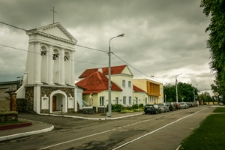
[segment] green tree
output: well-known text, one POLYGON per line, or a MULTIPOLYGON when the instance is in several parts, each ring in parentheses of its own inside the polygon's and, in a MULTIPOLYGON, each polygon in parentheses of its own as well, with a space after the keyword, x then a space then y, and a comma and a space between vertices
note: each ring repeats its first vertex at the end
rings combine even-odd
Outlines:
POLYGON ((206 102, 214 102, 213 96, 212 98, 208 92, 203 92, 205 93, 201 93, 199 96, 200 101, 201 100, 203 100, 204 104, 206 102))
MULTIPOLYGON (((191 85, 191 84, 179 82, 177 85, 178 93, 178 101, 181 102, 182 100, 187 102, 194 101, 194 92, 196 96, 198 91, 198 89, 191 85)), ((165 85, 164 86, 164 95, 166 95, 166 98, 168 102, 171 101, 176 101, 176 87, 175 85, 167 84, 165 85)))
POLYGON ((209 31, 209 39, 207 42, 207 47, 210 51, 211 57, 210 68, 211 66, 212 71, 215 71, 215 76, 216 78, 215 83, 218 89, 217 93, 218 92, 221 95, 225 96, 225 46, 225 0, 201 0, 200 8, 201 7, 203 7, 203 12, 207 17, 210 16, 210 23, 208 27, 206 28, 206 32, 209 31))

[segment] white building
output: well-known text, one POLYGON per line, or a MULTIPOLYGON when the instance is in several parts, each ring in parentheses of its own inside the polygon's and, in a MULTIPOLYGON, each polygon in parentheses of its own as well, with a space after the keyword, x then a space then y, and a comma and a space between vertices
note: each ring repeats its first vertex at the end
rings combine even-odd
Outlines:
POLYGON ((54 111, 70 112, 77 111, 77 102, 75 101, 74 72, 74 54, 75 50, 74 46, 76 45, 77 41, 60 23, 55 23, 42 27, 33 29, 26 31, 26 32, 29 37, 29 42, 27 58, 26 66, 26 70, 24 74, 23 83, 22 87, 17 91, 17 98, 25 98, 27 102, 27 110, 32 110, 39 114, 42 113, 51 113, 54 111))

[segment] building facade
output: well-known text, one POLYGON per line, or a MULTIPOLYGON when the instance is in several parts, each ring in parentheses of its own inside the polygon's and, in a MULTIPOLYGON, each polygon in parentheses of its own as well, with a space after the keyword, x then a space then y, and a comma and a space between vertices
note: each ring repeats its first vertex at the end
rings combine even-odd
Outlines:
MULTIPOLYGON (((99 68, 87 69, 78 77, 83 80, 81 80, 75 85, 83 87, 84 89, 83 96, 84 100, 88 102, 90 98, 90 94, 92 93, 93 103, 93 105, 97 107, 100 106, 104 106, 108 105, 108 67, 103 67, 105 68, 99 68), (96 73, 100 75, 95 75, 102 78, 98 78, 98 82, 95 81, 97 81, 95 77, 89 77, 92 76, 96 73), (88 81, 86 81, 86 85, 83 84, 83 82, 88 79, 88 81), (100 89, 101 86, 101 91, 100 89)), ((122 65, 120 66, 112 66, 111 69, 111 80, 112 84, 111 91, 111 103, 114 104, 121 104, 125 106, 129 106, 133 105, 133 82, 132 84, 133 79, 133 75, 127 65, 122 65)))
POLYGON ((146 96, 145 98, 145 102, 146 100, 148 104, 153 104, 162 103, 164 102, 163 95, 164 95, 163 92, 163 84, 159 82, 149 79, 133 79, 133 84, 144 91, 147 95, 144 96, 146 96))
POLYGON ((75 46, 77 42, 75 38, 59 23, 54 23, 43 27, 32 29, 25 32, 29 37, 29 41, 28 52, 27 57, 26 68, 23 79, 23 83, 21 87, 17 91, 17 98, 26 98, 28 105, 28 110, 32 110, 39 114, 42 113, 51 113, 55 111, 69 112, 70 111, 76 111, 75 93, 74 82, 74 58, 75 46))

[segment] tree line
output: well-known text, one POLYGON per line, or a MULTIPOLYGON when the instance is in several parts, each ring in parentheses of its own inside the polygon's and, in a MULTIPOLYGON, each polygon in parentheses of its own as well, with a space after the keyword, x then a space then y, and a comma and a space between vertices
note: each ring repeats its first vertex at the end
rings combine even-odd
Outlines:
MULTIPOLYGON (((194 96, 196 100, 197 96, 198 96, 198 89, 192 85, 193 84, 179 82, 177 85, 178 97, 178 102, 183 102, 181 101, 188 102, 193 102, 194 100, 194 96)), ((167 85, 164 85, 164 100, 167 102, 175 102, 176 100, 176 85, 169 84, 165 84, 167 85)))
POLYGON ((225 0, 201 0, 201 4, 200 5, 203 9, 203 13, 208 17, 210 17, 210 23, 208 27, 207 27, 205 31, 210 33, 209 34, 209 38, 207 42, 207 48, 209 48, 211 61, 210 64, 211 69, 214 73, 215 75, 215 79, 214 83, 216 84, 211 85, 212 88, 215 93, 218 92, 219 94, 220 95, 216 98, 220 97, 220 98, 225 96, 225 0))

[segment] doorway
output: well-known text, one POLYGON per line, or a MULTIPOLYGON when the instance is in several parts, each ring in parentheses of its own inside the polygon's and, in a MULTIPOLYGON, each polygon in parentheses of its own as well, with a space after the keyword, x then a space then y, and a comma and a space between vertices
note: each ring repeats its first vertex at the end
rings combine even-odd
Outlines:
POLYGON ((56 111, 56 103, 57 97, 55 96, 53 96, 52 107, 52 111, 56 111))

